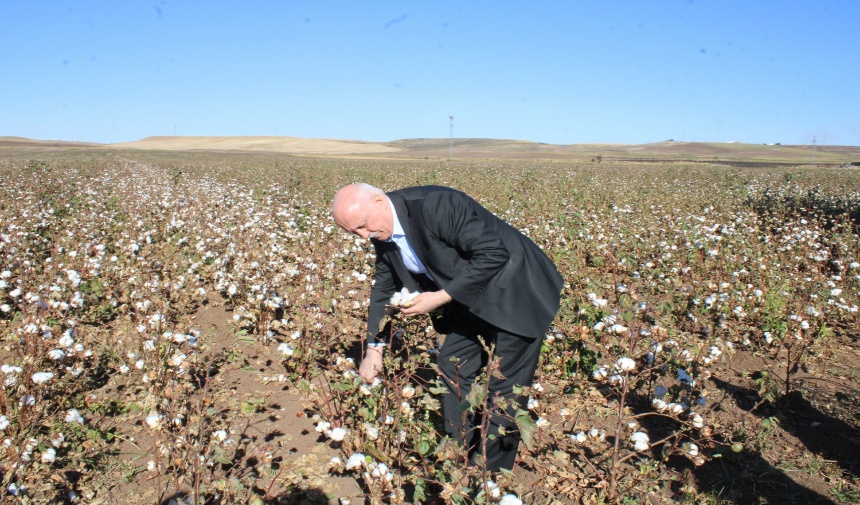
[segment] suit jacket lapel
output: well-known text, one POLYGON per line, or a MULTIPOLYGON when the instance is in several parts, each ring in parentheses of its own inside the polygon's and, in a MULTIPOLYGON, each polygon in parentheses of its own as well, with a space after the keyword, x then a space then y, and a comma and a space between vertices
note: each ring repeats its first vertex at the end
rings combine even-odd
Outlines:
MULTIPOLYGON (((405 234, 409 244, 422 263, 429 269, 426 259, 427 254, 425 246, 416 231, 404 198, 396 192, 392 192, 387 194, 395 209, 398 220, 405 234)), ((409 275, 409 273, 404 264, 396 245, 392 244, 397 259, 396 264, 400 267, 397 272, 402 278, 401 271, 409 275)), ((408 275, 409 279, 413 276, 408 275)))

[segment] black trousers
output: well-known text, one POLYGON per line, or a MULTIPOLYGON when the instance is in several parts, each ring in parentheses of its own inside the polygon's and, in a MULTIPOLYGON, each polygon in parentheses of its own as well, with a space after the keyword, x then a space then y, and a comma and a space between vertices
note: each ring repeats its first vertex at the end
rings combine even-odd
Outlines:
POLYGON ((448 391, 442 399, 446 433, 469 448, 473 464, 475 456, 482 455, 480 424, 482 416, 464 411, 466 399, 475 380, 487 364, 488 357, 481 343, 481 337, 488 347, 495 345, 494 358, 500 358, 499 369, 501 377, 490 377, 488 401, 489 429, 486 448, 486 463, 489 470, 513 469, 520 439, 514 418, 517 409, 526 409, 527 397, 513 394, 514 385, 531 386, 536 372, 543 337, 527 337, 506 332, 469 313, 464 306, 451 302, 454 306, 446 308, 445 315, 451 325, 450 331, 446 336, 437 363, 448 391), (499 398, 505 398, 509 404, 503 411, 497 406, 499 398), (499 427, 504 427, 505 435, 500 434, 499 427))

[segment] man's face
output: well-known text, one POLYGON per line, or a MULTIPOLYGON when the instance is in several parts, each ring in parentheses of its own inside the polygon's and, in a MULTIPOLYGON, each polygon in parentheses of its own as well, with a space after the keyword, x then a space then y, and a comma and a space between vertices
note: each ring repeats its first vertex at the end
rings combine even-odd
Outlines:
POLYGON ((352 199, 344 201, 342 206, 338 201, 338 207, 334 209, 333 216, 337 224, 344 230, 364 238, 369 238, 384 241, 390 239, 393 232, 393 219, 388 200, 384 195, 372 195, 371 201, 352 199))

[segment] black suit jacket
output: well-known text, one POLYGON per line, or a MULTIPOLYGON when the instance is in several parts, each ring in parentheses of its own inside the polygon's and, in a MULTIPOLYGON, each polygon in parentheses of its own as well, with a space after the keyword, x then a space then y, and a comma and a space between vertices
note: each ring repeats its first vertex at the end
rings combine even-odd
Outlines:
MULTIPOLYGON (((475 315, 495 326, 511 333, 531 337, 542 337, 558 311, 563 280, 552 261, 526 236, 487 210, 465 193, 441 186, 423 186, 403 189, 387 193, 395 209, 400 223, 411 246, 438 286, 475 315)), ((371 294, 368 321, 368 342, 383 341, 388 337, 377 330, 391 296, 405 286, 411 291, 420 290, 417 280, 405 267, 396 244, 371 239, 376 250, 375 281, 371 294)))

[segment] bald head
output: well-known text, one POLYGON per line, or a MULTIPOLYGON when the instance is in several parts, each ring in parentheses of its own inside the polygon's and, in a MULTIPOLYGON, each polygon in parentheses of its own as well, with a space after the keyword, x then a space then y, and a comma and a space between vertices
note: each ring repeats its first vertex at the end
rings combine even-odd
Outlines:
POLYGON ((332 215, 336 223, 344 230, 362 237, 380 240, 389 240, 393 231, 393 216, 388 198, 382 190, 365 183, 355 183, 340 189, 335 195, 332 205, 332 215))

